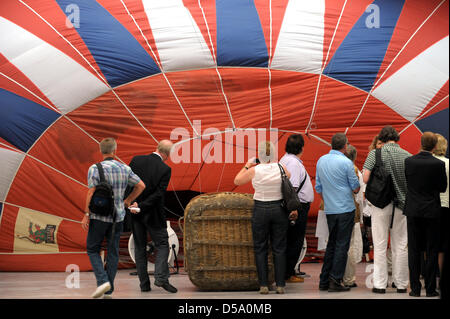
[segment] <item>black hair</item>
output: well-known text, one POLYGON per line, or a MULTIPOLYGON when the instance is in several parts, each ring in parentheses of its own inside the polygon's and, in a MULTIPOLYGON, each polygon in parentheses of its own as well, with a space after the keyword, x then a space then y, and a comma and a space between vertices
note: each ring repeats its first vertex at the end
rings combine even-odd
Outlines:
POLYGON ((343 133, 338 133, 334 134, 331 141, 331 145, 333 150, 340 150, 344 148, 348 141, 346 135, 343 133))
POLYGON ((304 145, 304 139, 302 135, 300 134, 294 134, 290 135, 287 141, 285 146, 285 150, 287 153, 297 155, 302 152, 304 145))
POLYGON ((378 139, 384 143, 386 143, 389 141, 399 142, 400 136, 393 126, 388 125, 388 126, 383 127, 378 135, 378 139))

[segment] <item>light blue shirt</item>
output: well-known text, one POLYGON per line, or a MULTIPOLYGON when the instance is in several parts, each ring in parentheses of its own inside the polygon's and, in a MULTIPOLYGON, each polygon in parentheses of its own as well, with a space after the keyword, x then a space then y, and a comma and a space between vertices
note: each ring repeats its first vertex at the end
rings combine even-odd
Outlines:
POLYGON ((355 210, 353 191, 360 186, 358 178, 355 173, 354 166, 352 162, 341 152, 332 149, 328 154, 324 155, 318 160, 316 168, 316 181, 315 190, 319 193, 321 193, 324 200, 324 212, 327 214, 336 214, 347 213, 355 210))
POLYGON ((294 188, 298 188, 305 178, 305 181, 301 189, 298 193, 299 198, 300 202, 305 203, 312 203, 314 200, 314 193, 311 181, 309 176, 302 162, 298 157, 293 154, 286 153, 280 160, 279 162, 284 165, 291 175, 290 181, 294 188))

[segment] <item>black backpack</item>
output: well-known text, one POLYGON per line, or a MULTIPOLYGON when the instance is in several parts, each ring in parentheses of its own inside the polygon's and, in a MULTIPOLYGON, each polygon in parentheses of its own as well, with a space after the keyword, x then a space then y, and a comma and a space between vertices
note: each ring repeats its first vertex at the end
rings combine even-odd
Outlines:
POLYGON ((114 217, 115 208, 114 203, 114 194, 112 186, 106 181, 103 168, 100 162, 96 164, 98 169, 100 178, 100 183, 97 185, 90 202, 89 207, 90 212, 97 215, 104 216, 109 216, 114 217))
POLYGON ((395 196, 395 191, 391 175, 387 171, 382 161, 381 156, 381 149, 376 149, 376 162, 374 167, 371 172, 369 180, 367 184, 365 192, 365 196, 370 203, 379 208, 384 208, 394 200, 395 196))

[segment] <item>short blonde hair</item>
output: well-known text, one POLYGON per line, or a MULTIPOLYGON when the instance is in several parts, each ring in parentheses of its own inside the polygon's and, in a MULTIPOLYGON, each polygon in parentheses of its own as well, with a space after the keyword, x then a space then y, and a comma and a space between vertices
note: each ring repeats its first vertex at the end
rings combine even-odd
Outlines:
POLYGON ((117 148, 117 144, 114 138, 108 137, 110 138, 104 138, 100 143, 100 150, 102 154, 112 154, 117 148))
POLYGON ((270 141, 263 141, 258 144, 258 156, 261 163, 267 163, 271 161, 275 158, 275 148, 274 144, 270 141))
POLYGON ((437 136, 437 141, 433 154, 440 156, 445 156, 447 151, 448 143, 447 139, 440 134, 436 133, 435 135, 437 136))
POLYGON ((378 140, 378 135, 375 135, 369 147, 369 151, 376 149, 376 146, 379 139, 378 140))

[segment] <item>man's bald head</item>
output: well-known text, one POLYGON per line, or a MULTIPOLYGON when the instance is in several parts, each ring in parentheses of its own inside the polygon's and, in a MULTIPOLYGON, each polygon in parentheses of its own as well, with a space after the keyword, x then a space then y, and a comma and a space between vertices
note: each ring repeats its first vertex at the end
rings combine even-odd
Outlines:
POLYGON ((162 155, 167 159, 170 155, 171 150, 173 146, 173 143, 169 140, 161 140, 158 145, 157 148, 158 153, 162 155))

